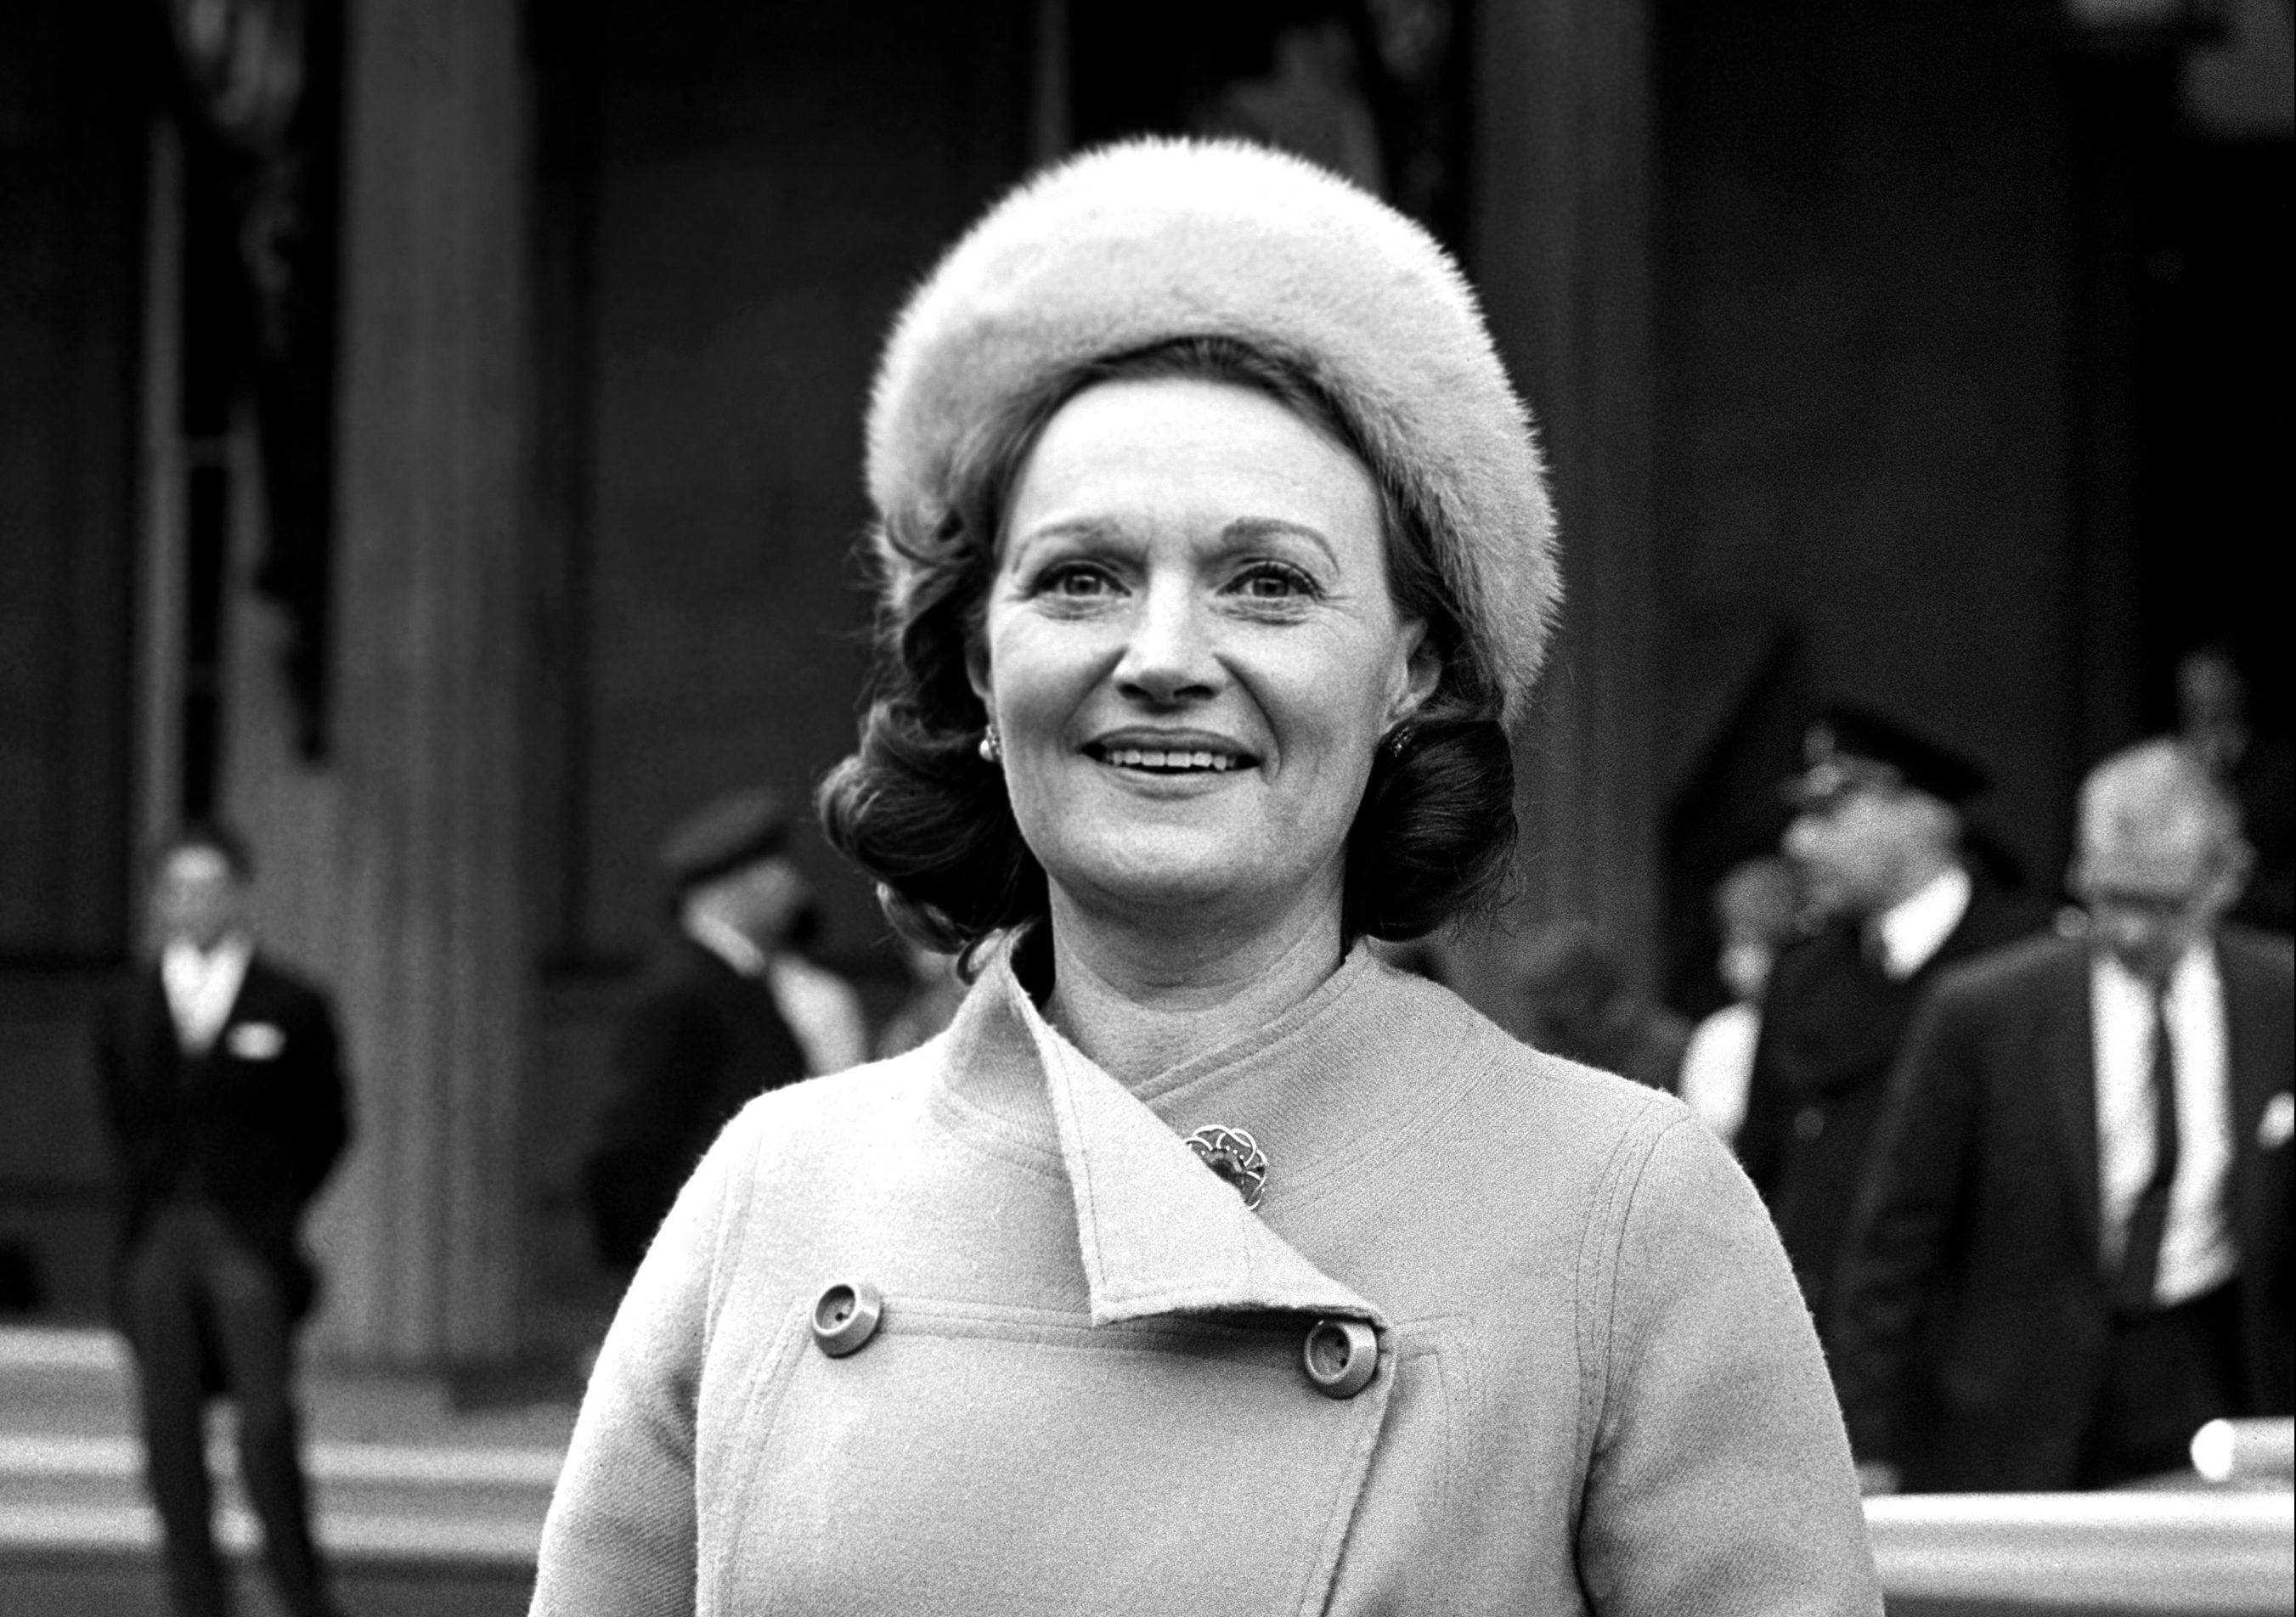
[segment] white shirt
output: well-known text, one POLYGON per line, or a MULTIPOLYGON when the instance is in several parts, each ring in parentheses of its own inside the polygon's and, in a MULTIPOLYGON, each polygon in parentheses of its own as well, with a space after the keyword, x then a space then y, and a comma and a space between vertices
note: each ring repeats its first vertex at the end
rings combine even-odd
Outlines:
POLYGON ((223 1029, 240 992, 252 953, 252 943, 242 935, 227 937, 204 954, 186 941, 171 942, 162 951, 160 964, 162 984, 181 1049, 192 1054, 205 1053, 223 1029))
MULTIPOLYGON (((2178 1155, 2155 1279, 2154 1302, 2162 1307, 2199 1296, 2234 1276, 2238 1263, 2226 1199, 2233 1158, 2226 1015, 2222 984, 2212 948, 2204 944, 2187 951, 2169 975, 2165 1007, 2175 1065, 2178 1155)), ((2103 1256, 2108 1270, 2117 1270, 2133 1210, 2153 1170, 2155 1146, 2151 1076, 2154 1021, 2152 989, 2101 950, 2092 958, 2091 989, 2103 1256)))
POLYGON ((764 982, 806 1058, 808 1074, 819 1075, 844 1070, 867 1060, 868 1033, 857 993, 834 975, 790 952, 767 953, 737 928, 701 909, 685 915, 682 925, 689 936, 742 976, 764 982))
POLYGON ((1937 953, 1968 911, 1974 887, 1967 870, 1955 864, 1872 921, 1872 934, 1879 945, 1883 973, 1894 981, 1903 981, 1915 973, 1937 953))
POLYGON ((781 952, 770 959, 767 980, 783 1017, 806 1055, 809 1073, 817 1076, 858 1066, 868 1058, 868 1038, 859 1000, 851 987, 836 976, 792 953, 781 952))
POLYGON ((718 957, 739 975, 755 979, 765 977, 768 963, 767 954, 749 937, 734 927, 705 910, 691 909, 682 918, 682 928, 693 942, 718 957))
POLYGON ((1723 1141, 1731 1141, 1744 1120, 1755 1051, 1761 1023, 1759 1006, 1741 1001, 1713 1012, 1699 1022, 1686 1048, 1681 1068, 1679 1096, 1723 1141))

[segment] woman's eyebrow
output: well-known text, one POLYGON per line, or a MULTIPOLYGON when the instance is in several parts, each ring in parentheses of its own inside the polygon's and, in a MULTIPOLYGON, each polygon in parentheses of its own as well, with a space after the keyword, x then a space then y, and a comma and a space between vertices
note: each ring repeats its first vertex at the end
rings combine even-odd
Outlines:
POLYGON ((1012 538, 1009 553, 1015 560, 1030 547, 1042 543, 1063 541, 1102 543, 1121 537, 1120 526, 1100 517, 1057 518, 1030 527, 1012 538))
POLYGON ((1306 541, 1320 551, 1333 568, 1340 565, 1335 551, 1326 537, 1314 527, 1297 522, 1277 518, 1244 517, 1230 521, 1222 530, 1222 538, 1227 547, 1236 547, 1274 536, 1290 536, 1306 541))

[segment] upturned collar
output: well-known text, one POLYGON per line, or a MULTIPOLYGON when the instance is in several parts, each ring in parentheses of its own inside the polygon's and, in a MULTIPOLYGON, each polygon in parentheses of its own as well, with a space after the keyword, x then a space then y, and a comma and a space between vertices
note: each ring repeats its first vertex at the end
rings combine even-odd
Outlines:
MULTIPOLYGON (((1013 968, 1011 947, 998 950, 952 1026, 944 1080, 954 1093, 997 1118, 1002 1133, 1054 1151, 1071 1193, 1092 1319, 1095 1325, 1184 1312, 1285 1311, 1387 1322, 1375 1306, 1319 1269, 1278 1235, 1149 1103, 1089 1058, 1046 1020, 1013 968)), ((1240 1064, 1281 1058, 1287 1034, 1316 1031, 1381 968, 1358 949, 1308 1000, 1237 1047, 1197 1058, 1144 1086, 1152 1097, 1195 1089, 1195 1080, 1240 1064)), ((1278 1176, 1283 1172, 1283 1140, 1270 1144, 1278 1176)), ((1197 1120, 1245 1124, 1241 1117, 1197 1120)))

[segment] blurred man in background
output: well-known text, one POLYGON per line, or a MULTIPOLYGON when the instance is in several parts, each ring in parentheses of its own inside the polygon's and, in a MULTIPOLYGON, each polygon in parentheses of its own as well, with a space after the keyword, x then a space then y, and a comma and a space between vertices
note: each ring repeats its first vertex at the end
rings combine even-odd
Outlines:
POLYGON ((1684 1056, 1678 1092, 1686 1104, 1725 1141, 1734 1140, 1744 1117, 1760 1025, 1760 1008, 1778 952, 1801 935, 1805 909, 1801 883, 1792 861, 1772 855, 1747 860, 1732 868, 1717 888, 1713 905, 1722 941, 1717 966, 1734 1001, 1703 1017, 1693 1032, 1684 1056))
POLYGON ((2084 786, 2071 886, 2090 912, 2086 937, 2040 937, 1969 965, 1941 980, 1913 1033, 1891 1098, 1844 1274, 1834 1340, 1845 1411, 1868 1487, 1990 1490, 2095 1487, 2183 1468, 2196 1428, 2219 1417, 2289 1413, 2296 1372, 2296 1268, 2291 1259, 2292 1139, 2296 1129, 2296 958, 2287 939, 2220 923, 2245 879, 2249 857, 2232 804, 2190 751, 2157 740, 2107 759, 2084 786))
POLYGON ((753 1097, 812 1074, 841 1069, 866 1058, 865 1026, 851 988, 799 953, 797 937, 815 924, 809 886, 789 853, 789 820, 776 794, 760 788, 716 800, 683 822, 664 841, 659 857, 671 886, 676 937, 640 992, 613 1053, 616 1090, 585 1170, 595 1247, 608 1268, 633 1270, 687 1177, 722 1126, 753 1097))
POLYGON ((253 868, 243 843, 220 828, 184 830, 157 853, 149 897, 157 956, 97 1027, 97 1066, 124 1187, 119 1308, 135 1362, 150 1489, 163 1524, 168 1584, 178 1617, 221 1617, 229 1601, 212 1534, 204 1403, 217 1390, 236 1405, 242 1480, 263 1529, 266 1559, 284 1610, 297 1617, 332 1612, 314 1543, 291 1382, 293 1330, 313 1303, 316 1278, 299 1244, 303 1214, 345 1148, 350 1128, 335 1024, 328 997, 257 949, 248 904, 253 868))
POLYGON ((1526 1034, 1535 1048, 1630 1078, 1651 1088, 1671 1091, 1677 1081, 1690 1029, 1683 1017, 1636 993, 1628 983, 1624 962, 1616 948, 1583 919, 1550 924, 1533 935, 1525 949, 1520 981, 1526 1034))
POLYGON ((1833 707, 1808 730, 1804 771, 1788 788, 1798 810, 1783 844, 1828 921, 1820 932, 1779 958, 1765 1003, 1738 1154, 1769 1206, 1821 1332, 1848 1217, 1865 1180, 1868 1144, 1907 1021, 1920 995, 1947 966, 2038 928, 2045 914, 1993 890, 1964 861, 1964 808, 1988 784, 1977 763, 1893 719, 1861 709, 1833 707))

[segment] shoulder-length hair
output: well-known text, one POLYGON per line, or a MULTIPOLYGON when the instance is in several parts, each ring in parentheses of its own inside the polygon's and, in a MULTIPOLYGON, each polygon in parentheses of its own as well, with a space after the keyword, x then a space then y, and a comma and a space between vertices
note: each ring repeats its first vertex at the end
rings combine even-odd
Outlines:
POLYGON ((1059 408, 1086 388, 1111 380, 1186 378, 1245 387, 1269 396, 1349 451, 1369 470, 1380 492, 1390 586, 1402 617, 1421 622, 1442 671, 1429 699, 1380 745, 1348 839, 1342 913, 1343 939, 1409 940, 1490 901, 1504 876, 1517 833, 1513 761, 1497 682, 1471 652, 1455 588, 1436 567, 1422 520, 1363 447, 1363 439, 1304 365, 1226 337, 1176 339, 1077 366, 1017 398, 962 447, 946 481, 947 504, 939 510, 885 512, 882 541, 905 562, 897 579, 881 571, 873 671, 856 751, 830 774, 816 793, 820 823, 830 842, 876 880, 888 917, 903 935, 943 951, 964 951, 993 934, 1046 918, 1047 878, 1016 825, 1001 770, 979 747, 989 716, 968 680, 968 658, 981 635, 1010 497, 1037 439, 1059 408))

